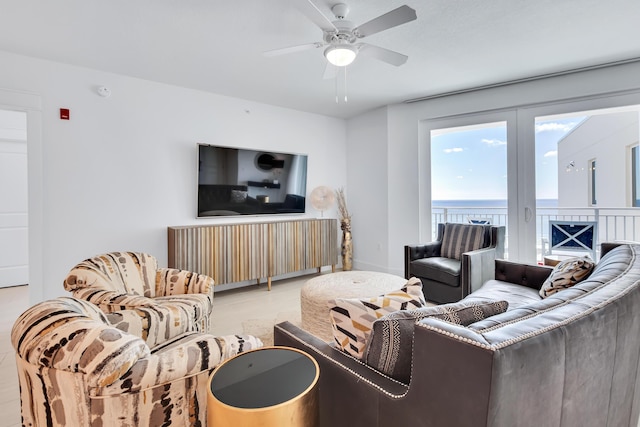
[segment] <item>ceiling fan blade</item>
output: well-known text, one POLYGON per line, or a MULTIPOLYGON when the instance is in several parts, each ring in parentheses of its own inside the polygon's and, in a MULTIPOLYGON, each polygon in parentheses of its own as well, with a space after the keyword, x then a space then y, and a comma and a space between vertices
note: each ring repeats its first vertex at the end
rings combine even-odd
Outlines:
POLYGON ((339 70, 338 67, 333 65, 327 61, 323 76, 323 79, 331 79, 336 78, 339 70))
POLYGON ((326 13, 321 10, 313 1, 309 0, 304 1, 302 0, 296 0, 296 7, 309 19, 313 22, 324 31, 331 32, 336 31, 337 33, 338 30, 326 13))
POLYGON ((399 66, 404 64, 407 60, 408 56, 399 53, 388 49, 377 46, 372 45, 363 43, 359 45, 359 51, 358 56, 362 55, 365 56, 374 58, 390 64, 395 66, 399 66))
POLYGON ((354 29, 354 34, 360 38, 368 36, 382 31, 417 19, 416 11, 407 5, 404 5, 389 12, 371 20, 361 25, 354 29))
POLYGON ((269 57, 292 53, 306 50, 314 48, 319 48, 323 46, 323 43, 319 42, 314 42, 316 43, 311 43, 283 48, 276 49, 263 52, 263 55, 269 57))

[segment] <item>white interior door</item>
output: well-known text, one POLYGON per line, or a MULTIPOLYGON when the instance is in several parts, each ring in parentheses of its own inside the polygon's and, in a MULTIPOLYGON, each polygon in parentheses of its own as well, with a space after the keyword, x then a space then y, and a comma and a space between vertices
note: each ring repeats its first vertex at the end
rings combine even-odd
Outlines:
POLYGON ((27 163, 26 113, 19 111, 0 110, 0 278, 0 287, 6 287, 27 284, 29 279, 28 274, 28 186, 27 163))

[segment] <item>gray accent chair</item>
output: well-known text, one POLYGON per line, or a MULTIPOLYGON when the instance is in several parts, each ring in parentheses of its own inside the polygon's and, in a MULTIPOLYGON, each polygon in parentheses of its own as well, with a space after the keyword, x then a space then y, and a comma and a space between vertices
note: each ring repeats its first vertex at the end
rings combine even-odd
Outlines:
POLYGON ((447 227, 455 226, 459 227, 463 224, 441 223, 438 226, 437 240, 424 244, 405 245, 404 253, 404 270, 405 278, 417 277, 422 281, 425 297, 432 302, 441 303, 446 303, 458 301, 480 287, 487 280, 494 276, 494 260, 504 258, 505 227, 501 226, 464 224, 467 228, 483 229, 481 249, 466 252, 462 253, 460 259, 450 258, 443 256, 443 238, 447 227))

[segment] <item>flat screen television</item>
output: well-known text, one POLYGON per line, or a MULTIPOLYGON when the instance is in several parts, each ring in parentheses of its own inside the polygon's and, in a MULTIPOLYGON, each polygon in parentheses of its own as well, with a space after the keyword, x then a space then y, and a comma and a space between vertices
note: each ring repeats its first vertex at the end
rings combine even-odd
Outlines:
POLYGON ((255 150, 202 144, 198 144, 198 196, 197 217, 240 215, 283 214, 300 214, 305 212, 306 202, 307 155, 255 150))

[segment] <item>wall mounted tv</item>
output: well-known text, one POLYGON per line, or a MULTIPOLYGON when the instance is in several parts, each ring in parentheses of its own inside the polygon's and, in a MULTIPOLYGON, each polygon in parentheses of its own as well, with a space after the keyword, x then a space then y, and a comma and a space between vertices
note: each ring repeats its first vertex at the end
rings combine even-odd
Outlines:
POLYGON ((200 144, 198 144, 198 217, 238 215, 281 214, 304 213, 306 204, 307 156, 302 154, 293 154, 200 144))

